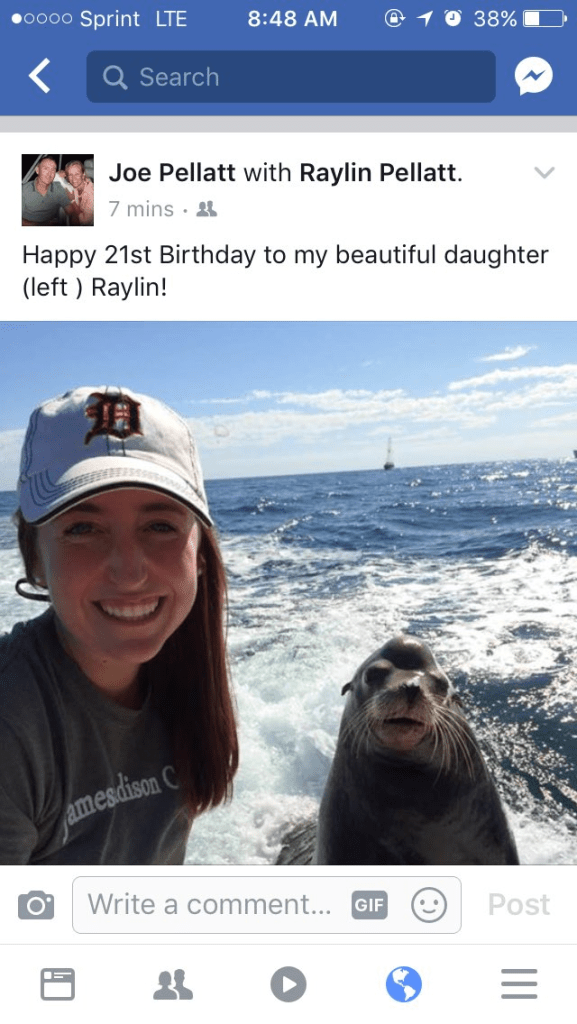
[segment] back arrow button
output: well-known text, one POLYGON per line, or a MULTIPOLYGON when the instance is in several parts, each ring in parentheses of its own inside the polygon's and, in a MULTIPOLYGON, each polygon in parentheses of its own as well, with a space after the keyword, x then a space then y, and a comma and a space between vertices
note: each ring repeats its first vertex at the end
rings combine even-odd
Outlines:
POLYGON ((30 72, 28 77, 45 93, 49 93, 50 89, 39 77, 39 75, 50 62, 49 58, 46 58, 30 72))

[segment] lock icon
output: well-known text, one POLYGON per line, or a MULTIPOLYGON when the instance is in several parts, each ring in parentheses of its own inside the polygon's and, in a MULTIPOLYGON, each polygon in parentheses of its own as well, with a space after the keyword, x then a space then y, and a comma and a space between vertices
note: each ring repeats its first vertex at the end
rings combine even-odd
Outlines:
POLYGON ((384 19, 387 26, 395 28, 400 26, 405 19, 403 13, 398 9, 390 9, 385 13, 384 19))

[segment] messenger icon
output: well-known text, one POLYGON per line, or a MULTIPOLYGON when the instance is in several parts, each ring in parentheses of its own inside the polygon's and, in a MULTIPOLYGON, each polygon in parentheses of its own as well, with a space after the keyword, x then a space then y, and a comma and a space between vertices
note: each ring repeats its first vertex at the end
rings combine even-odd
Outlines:
POLYGON ((515 81, 519 87, 521 96, 527 93, 538 93, 543 91, 549 87, 553 79, 553 70, 551 66, 545 59, 538 57, 528 57, 519 62, 515 69, 515 81))

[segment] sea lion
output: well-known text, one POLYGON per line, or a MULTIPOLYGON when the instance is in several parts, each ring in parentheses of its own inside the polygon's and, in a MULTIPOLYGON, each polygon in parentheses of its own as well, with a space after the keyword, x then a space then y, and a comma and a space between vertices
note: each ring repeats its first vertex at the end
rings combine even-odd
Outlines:
MULTIPOLYGON (((459 696, 427 646, 415 637, 397 636, 363 662, 351 682, 342 689, 348 695, 334 757, 320 806, 312 862, 318 864, 351 865, 405 865, 519 864, 517 850, 498 795, 473 732, 467 723, 459 696)), ((310 822, 288 836, 277 863, 310 863, 314 829, 310 822)))

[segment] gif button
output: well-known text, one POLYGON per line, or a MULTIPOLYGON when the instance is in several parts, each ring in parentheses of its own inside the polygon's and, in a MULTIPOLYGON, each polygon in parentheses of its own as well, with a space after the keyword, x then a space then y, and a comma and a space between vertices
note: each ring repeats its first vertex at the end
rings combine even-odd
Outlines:
POLYGON ((358 919, 370 920, 383 919, 387 918, 388 908, 388 899, 386 891, 359 890, 352 893, 352 917, 358 919))

